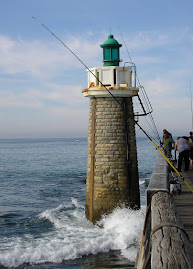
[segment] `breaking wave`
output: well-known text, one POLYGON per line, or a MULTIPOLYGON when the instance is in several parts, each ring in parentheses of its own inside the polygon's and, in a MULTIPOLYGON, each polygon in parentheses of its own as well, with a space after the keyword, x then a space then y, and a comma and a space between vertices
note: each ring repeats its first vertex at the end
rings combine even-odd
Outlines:
POLYGON ((103 217, 97 225, 94 225, 85 218, 84 207, 78 203, 74 198, 71 203, 67 205, 61 205, 54 209, 44 211, 33 220, 36 230, 43 223, 44 229, 37 233, 26 231, 23 236, 11 237, 2 237, 0 249, 0 265, 15 268, 23 264, 38 264, 48 262, 59 263, 65 260, 70 260, 82 257, 84 255, 108 252, 110 250, 120 250, 121 254, 131 262, 135 261, 138 247, 140 243, 143 226, 145 210, 145 205, 139 210, 134 211, 126 208, 116 208, 112 214, 103 217))

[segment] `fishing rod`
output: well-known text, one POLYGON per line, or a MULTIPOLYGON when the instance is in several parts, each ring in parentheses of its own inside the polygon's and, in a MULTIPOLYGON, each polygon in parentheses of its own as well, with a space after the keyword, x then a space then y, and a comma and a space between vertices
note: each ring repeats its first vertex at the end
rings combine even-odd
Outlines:
MULTIPOLYGON (((32 18, 38 22, 41 25, 49 32, 66 48, 74 55, 77 59, 97 80, 105 89, 114 99, 122 108, 126 119, 126 129, 127 131, 127 111, 125 103, 124 104, 120 103, 117 99, 107 88, 99 79, 87 66, 71 49, 58 37, 47 27, 41 22, 36 18, 33 16, 32 18)), ((127 135, 126 136, 127 154, 127 161, 128 159, 128 149, 129 145, 128 138, 128 132, 126 131, 127 135)))
POLYGON ((177 174, 184 182, 191 191, 193 194, 193 189, 191 187, 187 182, 182 175, 181 176, 179 172, 176 168, 165 155, 155 143, 153 140, 147 133, 138 123, 138 122, 135 121, 136 124, 148 138, 160 153, 165 159, 168 163, 174 170, 177 174))
MULTIPOLYGON (((77 59, 97 80, 105 89, 119 104, 124 110, 124 107, 123 106, 117 99, 108 89, 99 79, 88 67, 72 50, 57 36, 46 26, 39 20, 35 17, 33 16, 31 17, 35 20, 49 32, 61 43, 62 43, 62 45, 70 51, 77 59)), ((143 108, 144 112, 145 113, 138 116, 140 116, 147 115, 153 112, 151 111, 147 113, 148 112, 146 112, 141 101, 141 100, 140 98, 140 103, 143 108)), ((138 97, 139 99, 139 96, 138 97)))
POLYGON ((33 16, 31 17, 35 20, 49 32, 66 48, 76 57, 79 62, 81 62, 82 65, 94 76, 97 80, 106 90, 119 104, 124 110, 124 107, 122 105, 117 99, 107 88, 99 79, 88 67, 72 50, 58 37, 46 26, 39 20, 35 17, 33 16))

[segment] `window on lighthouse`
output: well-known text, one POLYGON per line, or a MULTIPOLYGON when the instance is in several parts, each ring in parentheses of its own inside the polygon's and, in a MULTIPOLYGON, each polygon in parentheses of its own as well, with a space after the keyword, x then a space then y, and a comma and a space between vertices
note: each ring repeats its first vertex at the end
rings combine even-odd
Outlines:
POLYGON ((106 60, 110 60, 111 59, 110 55, 111 57, 110 52, 110 48, 106 48, 104 51, 104 59, 106 60))
POLYGON ((112 48, 112 60, 117 60, 118 58, 118 49, 116 48, 112 48))

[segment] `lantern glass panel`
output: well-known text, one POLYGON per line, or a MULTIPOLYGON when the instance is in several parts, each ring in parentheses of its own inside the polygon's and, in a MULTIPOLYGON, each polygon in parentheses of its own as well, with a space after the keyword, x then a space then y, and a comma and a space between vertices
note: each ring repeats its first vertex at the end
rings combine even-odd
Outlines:
POLYGON ((112 60, 118 60, 119 58, 119 54, 118 56, 119 52, 119 49, 117 48, 112 48, 112 60))
POLYGON ((104 51, 104 60, 110 60, 110 48, 105 48, 104 51))

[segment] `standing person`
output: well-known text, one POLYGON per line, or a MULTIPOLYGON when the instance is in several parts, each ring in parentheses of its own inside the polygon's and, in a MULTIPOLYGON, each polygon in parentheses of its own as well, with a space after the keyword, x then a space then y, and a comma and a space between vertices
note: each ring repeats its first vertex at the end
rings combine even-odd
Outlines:
POLYGON ((179 155, 178 160, 178 170, 180 173, 181 169, 182 161, 184 158, 185 164, 185 171, 188 171, 189 167, 189 152, 190 148, 187 137, 178 137, 178 138, 175 144, 175 150, 178 150, 179 155))
POLYGON ((171 158, 171 151, 175 142, 174 141, 171 135, 168 131, 164 129, 163 132, 163 140, 162 142, 165 154, 167 158, 171 158))
POLYGON ((190 132, 189 141, 190 149, 189 153, 190 161, 190 169, 193 169, 193 132, 190 132))

